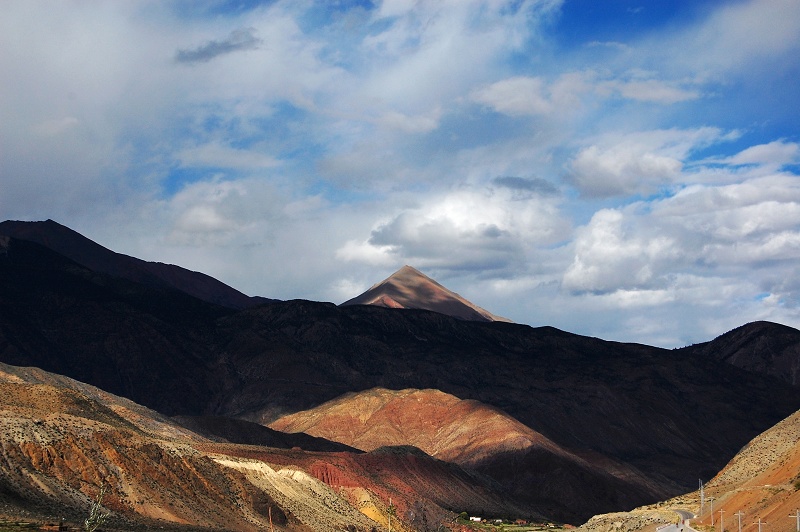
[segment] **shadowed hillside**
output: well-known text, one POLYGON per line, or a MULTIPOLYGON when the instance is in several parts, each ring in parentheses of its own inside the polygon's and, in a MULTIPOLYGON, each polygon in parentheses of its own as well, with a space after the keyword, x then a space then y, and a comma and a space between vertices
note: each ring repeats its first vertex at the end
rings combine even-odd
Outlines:
MULTIPOLYGON (((609 471, 608 478, 594 487, 603 500, 564 517, 575 523, 593 514, 652 502, 654 495, 635 478, 626 478, 625 470, 639 471, 660 487, 660 498, 692 489, 697 478, 711 478, 750 439, 799 408, 800 396, 789 383, 739 368, 693 349, 669 350, 582 337, 549 327, 536 328, 509 323, 466 321, 423 310, 397 310, 365 305, 345 306, 296 300, 269 304, 237 311, 202 301, 174 289, 163 289, 95 272, 33 242, 5 238, 0 253, 0 361, 39 367, 88 382, 168 414, 236 417, 267 424, 281 416, 320 405, 345 394, 380 387, 391 390, 432 389, 497 408, 570 453, 609 471)), ((541 470, 559 474, 559 468, 535 455, 485 465, 507 485, 521 491, 541 470)), ((526 504, 546 506, 550 497, 561 497, 567 507, 580 494, 571 491, 527 499, 526 504)), ((574 471, 574 483, 581 485, 580 471, 574 471)), ((764 343, 774 331, 763 329, 764 343)))

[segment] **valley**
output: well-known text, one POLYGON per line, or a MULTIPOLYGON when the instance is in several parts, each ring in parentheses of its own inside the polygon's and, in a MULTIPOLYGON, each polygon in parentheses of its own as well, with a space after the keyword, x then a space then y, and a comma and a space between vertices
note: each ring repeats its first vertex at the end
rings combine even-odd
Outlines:
MULTIPOLYGON (((3 435, 0 462, 0 518, 51 522, 63 518, 77 527, 102 486, 109 486, 104 501, 114 529, 235 530, 384 530, 409 531, 484 525, 456 522, 461 511, 491 519, 576 525, 598 532, 650 529, 673 520, 677 507, 701 513, 692 492, 701 478, 727 517, 739 510, 777 522, 800 501, 793 484, 799 477, 797 421, 800 403, 796 375, 800 331, 763 321, 745 325, 707 343, 671 350, 584 337, 553 328, 514 324, 479 308, 408 266, 347 304, 252 298, 195 272, 119 255, 54 222, 2 222, 0 230, 0 421, 3 435)), ((699 525, 710 525, 710 515, 699 515, 699 525)), ((792 530, 788 518, 774 531, 792 530)))

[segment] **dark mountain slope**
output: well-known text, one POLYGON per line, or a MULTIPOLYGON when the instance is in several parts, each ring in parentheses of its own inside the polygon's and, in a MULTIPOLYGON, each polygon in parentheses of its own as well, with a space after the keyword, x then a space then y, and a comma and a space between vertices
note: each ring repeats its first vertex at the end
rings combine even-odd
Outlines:
POLYGON ((726 333, 710 342, 683 348, 699 357, 711 357, 751 372, 767 375, 783 380, 795 386, 800 386, 800 331, 787 326, 769 322, 759 321, 744 325, 726 333))
POLYGON ((144 261, 140 259, 111 251, 71 229, 52 220, 38 222, 10 221, 0 222, 0 234, 23 240, 33 241, 61 254, 94 271, 155 287, 176 289, 208 302, 232 308, 243 308, 273 301, 265 298, 248 296, 208 275, 169 264, 144 261))
MULTIPOLYGON (((278 302, 236 312, 169 289, 160 289, 93 272, 35 243, 5 238, 0 246, 0 362, 42 367, 107 389, 167 414, 238 416, 267 423, 281 414, 309 408, 349 392, 379 387, 390 389, 438 389, 462 399, 474 399, 501 409, 571 452, 601 463, 608 457, 650 477, 672 495, 693 487, 697 478, 710 478, 750 439, 800 407, 800 394, 788 384, 725 364, 691 350, 667 350, 577 336, 548 327, 537 328, 500 322, 469 322, 422 310, 397 311, 371 306, 338 307, 332 304, 303 301, 278 302)), ((574 482, 579 490, 613 489, 616 503, 631 505, 651 502, 653 495, 630 483, 599 486, 574 482)), ((510 486, 535 463, 519 461, 520 467, 507 467, 510 486)), ((575 519, 620 507, 585 507, 575 519)))
POLYGON ((9 364, 39 367, 92 384, 169 414, 201 411, 206 407, 209 394, 222 388, 215 375, 215 357, 208 347, 216 319, 232 311, 209 304, 177 291, 155 288, 93 272, 52 251, 33 242, 0 237, 0 360, 9 364))
MULTIPOLYGON (((240 312, 219 321, 219 331, 230 342, 217 348, 229 365, 248 377, 249 382, 219 405, 222 412, 251 416, 266 423, 283 413, 307 408, 346 393, 381 386, 389 389, 420 388, 438 389, 464 399, 475 399, 502 409, 526 425, 568 449, 587 452, 587 459, 602 460, 606 455, 644 472, 673 494, 692 486, 697 478, 710 478, 748 439, 800 406, 800 399, 793 388, 705 357, 696 357, 692 353, 604 341, 570 334, 550 327, 538 328, 502 323, 465 322, 434 313, 409 310, 400 312, 368 306, 338 308, 330 304, 293 301, 240 312)), ((617 501, 636 502, 636 492, 617 491, 617 501)), ((519 476, 524 470, 508 467, 509 474, 519 476)), ((600 487, 585 485, 583 489, 596 491, 600 487)), ((639 502, 647 498, 639 491, 639 502)))
POLYGON ((306 451, 329 452, 346 452, 361 453, 358 449, 336 442, 302 433, 288 433, 275 430, 257 423, 221 416, 175 416, 173 420, 195 433, 217 442, 264 446, 273 448, 288 449, 299 448, 306 451))

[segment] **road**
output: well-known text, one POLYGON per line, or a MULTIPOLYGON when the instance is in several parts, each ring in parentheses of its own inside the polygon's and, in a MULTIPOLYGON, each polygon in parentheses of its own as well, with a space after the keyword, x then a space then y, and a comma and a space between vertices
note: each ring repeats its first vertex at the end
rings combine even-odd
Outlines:
POLYGON ((680 522, 676 524, 665 525, 657 529, 658 532, 696 532, 690 525, 689 520, 695 517, 695 515, 687 510, 676 509, 674 510, 680 517, 680 522))

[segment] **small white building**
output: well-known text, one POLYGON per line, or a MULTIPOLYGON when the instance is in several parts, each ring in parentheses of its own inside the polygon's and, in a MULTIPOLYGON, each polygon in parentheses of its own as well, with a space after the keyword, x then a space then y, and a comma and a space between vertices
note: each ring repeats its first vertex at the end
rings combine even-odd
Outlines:
POLYGON ((482 518, 481 517, 471 516, 469 518, 470 521, 477 522, 481 522, 482 520, 482 518))

